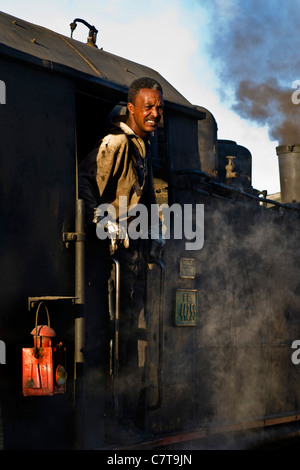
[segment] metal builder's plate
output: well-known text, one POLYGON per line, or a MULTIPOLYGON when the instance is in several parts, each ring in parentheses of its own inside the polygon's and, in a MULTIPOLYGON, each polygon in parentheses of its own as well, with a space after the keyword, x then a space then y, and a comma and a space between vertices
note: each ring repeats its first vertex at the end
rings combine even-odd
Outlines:
POLYGON ((180 277, 183 278, 191 278, 191 279, 195 278, 195 260, 191 258, 181 258, 180 261, 180 277))
POLYGON ((175 324, 178 326, 196 326, 197 322, 197 312, 198 308, 197 301, 197 290, 190 290, 178 289, 176 292, 176 303, 175 324))

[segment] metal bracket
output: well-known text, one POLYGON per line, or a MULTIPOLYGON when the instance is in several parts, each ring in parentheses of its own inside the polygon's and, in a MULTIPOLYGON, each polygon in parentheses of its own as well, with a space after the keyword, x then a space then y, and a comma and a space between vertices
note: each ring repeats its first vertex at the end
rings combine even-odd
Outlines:
POLYGON ((64 244, 65 242, 67 249, 69 245, 69 242, 85 242, 86 238, 86 234, 85 233, 75 232, 63 232, 62 237, 64 244))
POLYGON ((74 301, 78 298, 77 297, 67 296, 43 296, 39 297, 28 297, 28 310, 30 311, 34 306, 37 303, 45 301, 70 300, 74 301))

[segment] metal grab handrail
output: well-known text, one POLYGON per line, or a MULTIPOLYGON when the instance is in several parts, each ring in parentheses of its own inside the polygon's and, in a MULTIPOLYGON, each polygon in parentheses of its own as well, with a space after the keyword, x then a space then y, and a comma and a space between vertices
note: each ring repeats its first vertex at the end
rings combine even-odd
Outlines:
POLYGON ((164 292, 165 270, 165 264, 160 260, 151 260, 150 264, 155 264, 159 265, 161 269, 160 286, 159 311, 159 353, 157 370, 158 382, 158 396, 156 404, 147 406, 147 411, 152 411, 157 409, 161 406, 163 397, 162 377, 163 359, 163 314, 164 292))
POLYGON ((111 260, 115 265, 116 272, 115 273, 115 290, 116 294, 115 305, 115 309, 114 320, 115 324, 114 335, 114 348, 113 371, 113 386, 114 408, 114 413, 118 416, 119 408, 119 378, 118 374, 119 368, 119 320, 120 298, 120 265, 119 261, 115 258, 111 256, 111 260))
MULTIPOLYGON (((110 256, 110 260, 115 264, 116 273, 115 271, 115 289, 116 295, 115 300, 114 329, 114 347, 113 370, 113 388, 114 412, 118 417, 119 407, 119 377, 118 373, 119 369, 119 330, 120 308, 120 262, 115 258, 110 256)), ((156 410, 161 406, 163 393, 162 388, 163 346, 163 313, 164 291, 165 267, 164 263, 160 260, 151 260, 150 264, 155 264, 159 265, 161 269, 160 284, 159 309, 159 353, 157 370, 158 382, 158 396, 157 401, 154 405, 150 405, 145 408, 149 411, 156 410)))

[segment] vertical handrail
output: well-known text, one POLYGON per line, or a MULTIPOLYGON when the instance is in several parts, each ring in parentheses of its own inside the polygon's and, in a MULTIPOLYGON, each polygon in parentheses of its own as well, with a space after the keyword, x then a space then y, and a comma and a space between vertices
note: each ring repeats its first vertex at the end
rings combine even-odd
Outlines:
POLYGON ((119 319, 120 309, 119 311, 120 305, 120 264, 118 260, 113 257, 110 258, 115 265, 116 270, 115 273, 115 290, 116 294, 115 307, 115 312, 114 325, 115 325, 114 332, 114 348, 113 371, 113 386, 114 408, 114 412, 117 416, 119 412, 119 379, 118 375, 119 367, 119 319))
MULTIPOLYGON (((84 213, 84 203, 82 199, 77 199, 76 204, 75 233, 77 234, 75 246, 76 273, 75 274, 75 304, 77 308, 77 315, 75 319, 75 363, 84 363, 85 333, 84 307, 85 301, 85 245, 84 238, 81 236, 84 232, 84 222, 85 218, 84 213)), ((75 379, 76 377, 76 370, 75 372, 75 379)))
POLYGON ((81 198, 76 200, 75 227, 76 238, 75 241, 75 311, 74 337, 74 391, 75 413, 75 448, 81 449, 85 449, 85 249, 84 226, 85 221, 84 202, 81 198))
POLYGON ((75 226, 75 307, 74 334, 74 399, 75 411, 74 445, 76 449, 85 449, 85 357, 85 247, 84 224, 85 219, 84 208, 84 201, 81 199, 76 199, 75 226))
POLYGON ((165 271, 165 267, 164 263, 160 260, 151 260, 151 264, 155 264, 159 265, 161 269, 160 284, 159 309, 159 353, 157 370, 158 382, 158 396, 156 404, 147 406, 148 411, 156 410, 161 406, 163 397, 162 377, 163 359, 163 315, 164 291, 165 271))
MULTIPOLYGON (((113 371, 113 388, 114 412, 117 416, 119 412, 119 379, 118 375, 119 367, 119 331, 120 309, 120 264, 118 260, 113 257, 110 258, 115 265, 116 270, 115 275, 115 289, 116 293, 115 304, 114 333, 114 348, 113 371)), ((165 265, 161 260, 154 260, 150 263, 159 265, 161 269, 160 284, 159 309, 159 352, 157 372, 158 378, 158 396, 156 404, 148 406, 147 410, 151 411, 157 409, 161 406, 163 397, 162 382, 163 354, 163 313, 164 293, 165 265)))

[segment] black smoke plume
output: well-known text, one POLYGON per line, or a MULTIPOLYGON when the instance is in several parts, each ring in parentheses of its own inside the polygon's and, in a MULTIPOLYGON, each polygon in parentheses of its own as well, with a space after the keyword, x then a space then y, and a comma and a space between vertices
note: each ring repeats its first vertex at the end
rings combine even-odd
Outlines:
POLYGON ((221 95, 225 98, 227 93, 233 92, 234 100, 233 109, 243 118, 252 120, 268 128, 271 140, 276 140, 281 144, 294 144, 300 142, 300 105, 292 103, 292 95, 295 90, 291 87, 295 81, 300 79, 300 33, 299 29, 300 19, 300 0, 203 0, 208 9, 212 39, 208 46, 212 61, 222 82, 221 95))

